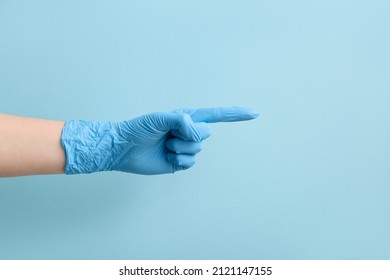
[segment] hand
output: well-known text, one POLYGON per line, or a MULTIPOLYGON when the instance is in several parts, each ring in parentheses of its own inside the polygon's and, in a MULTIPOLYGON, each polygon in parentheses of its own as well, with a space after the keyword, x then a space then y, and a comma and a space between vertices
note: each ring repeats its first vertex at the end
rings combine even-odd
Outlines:
POLYGON ((112 122, 68 121, 64 126, 61 142, 66 152, 67 158, 65 173, 72 174, 114 170, 148 175, 170 173, 191 168, 195 163, 195 156, 202 150, 202 141, 210 136, 211 130, 208 123, 242 121, 256 118, 259 114, 250 109, 239 107, 230 107, 226 108, 182 109, 166 113, 155 113, 144 115, 128 121, 112 122))

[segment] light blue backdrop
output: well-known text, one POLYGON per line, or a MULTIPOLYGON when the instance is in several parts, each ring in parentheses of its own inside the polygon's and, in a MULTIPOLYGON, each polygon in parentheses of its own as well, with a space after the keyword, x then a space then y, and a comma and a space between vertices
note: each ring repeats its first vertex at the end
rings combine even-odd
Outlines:
POLYGON ((22 1, 0 0, 0 112, 53 119, 122 120, 149 112, 170 110, 180 107, 239 105, 254 107, 263 115, 253 122, 214 125, 213 133, 193 169, 173 175, 151 177, 116 173, 75 176, 56 175, 0 179, 0 259, 326 259, 390 259, 390 6, 389 1, 205 1, 64 1, 22 1))

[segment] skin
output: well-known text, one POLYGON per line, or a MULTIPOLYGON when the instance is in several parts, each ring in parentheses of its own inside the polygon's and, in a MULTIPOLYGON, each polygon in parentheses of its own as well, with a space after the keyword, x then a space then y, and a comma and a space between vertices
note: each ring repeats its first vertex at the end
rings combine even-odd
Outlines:
POLYGON ((0 114, 0 177, 6 177, 43 174, 63 174, 65 165, 65 154, 60 142, 61 133, 64 125, 64 121, 47 120, 0 114))

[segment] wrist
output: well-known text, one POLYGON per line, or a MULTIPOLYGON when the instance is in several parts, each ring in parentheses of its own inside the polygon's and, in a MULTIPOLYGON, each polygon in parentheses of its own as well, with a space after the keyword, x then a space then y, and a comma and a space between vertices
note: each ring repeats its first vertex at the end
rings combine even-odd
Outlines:
POLYGON ((113 162, 113 158, 112 153, 114 152, 116 128, 117 124, 113 122, 104 122, 77 120, 70 120, 65 122, 61 137, 61 143, 66 155, 65 174, 86 174, 96 172, 112 170, 113 162))

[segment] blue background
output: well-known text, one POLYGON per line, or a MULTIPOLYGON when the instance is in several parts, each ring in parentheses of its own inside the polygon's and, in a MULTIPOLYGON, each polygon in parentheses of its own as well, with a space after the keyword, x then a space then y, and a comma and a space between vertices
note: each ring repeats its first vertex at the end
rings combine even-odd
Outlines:
POLYGON ((390 35, 390 1, 156 1, 39 1, 0 0, 0 112, 51 119, 123 120, 147 113, 185 107, 200 107, 240 105, 256 108, 263 114, 253 122, 213 125, 213 136, 208 140, 196 166, 189 171, 165 176, 144 176, 116 173, 71 176, 57 175, 0 179, 0 259, 354 259, 390 259, 390 253, 390 35))

